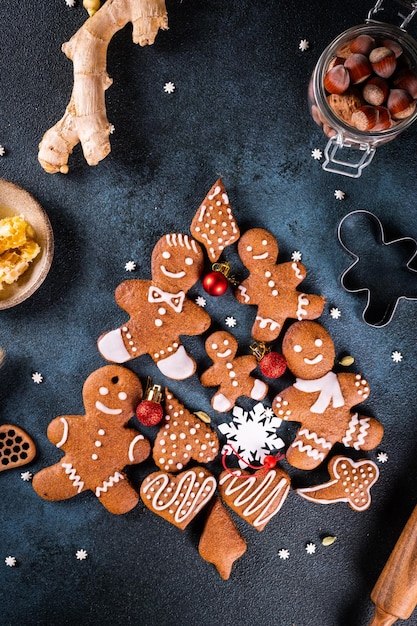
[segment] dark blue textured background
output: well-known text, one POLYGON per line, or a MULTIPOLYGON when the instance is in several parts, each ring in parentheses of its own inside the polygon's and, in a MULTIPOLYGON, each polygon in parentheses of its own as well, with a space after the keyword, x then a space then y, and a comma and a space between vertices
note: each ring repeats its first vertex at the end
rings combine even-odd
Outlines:
MULTIPOLYGON (((306 101, 308 80, 321 51, 339 32, 363 22, 370 6, 363 2, 257 0, 223 1, 167 0, 170 29, 159 34, 153 46, 141 49, 132 43, 130 25, 116 35, 109 46, 108 70, 115 82, 107 93, 107 115, 115 127, 111 154, 95 168, 87 166, 78 147, 71 158, 69 175, 47 175, 37 163, 37 146, 44 132, 61 117, 72 89, 72 64, 59 49, 87 18, 80 1, 71 9, 61 0, 4 0, 0 3, 1 43, 0 74, 0 142, 8 151, 0 162, 0 175, 29 190, 47 211, 55 233, 55 258, 46 282, 30 300, 0 314, 0 344, 7 352, 7 363, 0 372, 1 423, 17 423, 34 436, 39 456, 27 469, 34 473, 62 456, 46 439, 46 426, 56 415, 84 413, 80 389, 89 373, 105 364, 95 347, 98 336, 127 319, 112 297, 117 284, 129 277, 150 277, 150 252, 159 237, 168 232, 188 232, 195 211, 218 176, 222 176, 241 231, 253 226, 268 228, 279 240, 281 261, 289 261, 292 250, 301 250, 308 274, 304 290, 324 294, 328 303, 320 320, 334 338, 337 354, 351 353, 356 359, 353 371, 362 371, 372 385, 364 410, 382 421, 386 432, 380 448, 390 456, 372 493, 374 503, 366 513, 356 513, 343 503, 325 507, 306 502, 291 492, 279 515, 260 534, 238 518, 234 518, 249 546, 246 554, 235 564, 230 581, 222 581, 213 567, 200 559, 197 550, 202 521, 199 517, 183 533, 140 505, 125 516, 112 516, 88 493, 58 504, 43 501, 15 470, 0 474, 0 624, 61 624, 167 626, 252 624, 266 626, 366 626, 373 611, 369 594, 417 499, 415 383, 417 302, 402 302, 389 326, 373 329, 361 320, 365 299, 343 291, 338 278, 351 261, 336 239, 340 219, 354 209, 367 209, 380 217, 389 237, 417 236, 416 207, 417 125, 378 151, 372 164, 358 181, 323 172, 310 150, 325 147, 326 140, 309 116, 306 101), (327 533, 338 536, 335 545, 324 549, 320 538, 327 533), (12 569, 3 564, 7 555, 15 555, 19 565, 12 569), (391 361, 392 350, 400 350, 405 358, 398 365, 391 361), (317 554, 308 557, 304 546, 311 541, 317 544, 317 554), (343 312, 339 321, 330 318, 329 307, 336 306, 343 312), (76 561, 75 552, 82 547, 89 552, 88 560, 76 561), (129 259, 138 263, 133 276, 123 269, 129 259), (45 382, 36 386, 30 376, 41 371, 45 382), (162 89, 168 80, 177 87, 171 96, 162 89), (291 550, 288 562, 278 558, 280 548, 291 550), (297 49, 301 38, 311 42, 308 52, 297 49), (335 188, 347 193, 342 203, 333 197, 335 188)), ((180 384, 164 380, 149 359, 144 358, 128 364, 145 381, 148 374, 169 387, 190 410, 206 410, 215 422, 224 420, 210 409, 211 390, 200 387, 197 376, 180 384)), ((228 314, 237 317, 235 332, 244 353, 254 312, 238 304, 230 293, 218 299, 208 297, 207 310, 221 329, 228 314)), ((184 339, 203 369, 207 364, 202 339, 184 339)), ((136 487, 153 468, 151 461, 128 471, 136 487)), ((317 478, 284 465, 296 484, 313 484, 317 478)), ((289 377, 272 383, 270 398, 290 381, 289 377)), ((233 248, 227 253, 237 273, 242 270, 233 248)), ((192 293, 205 295, 200 284, 192 293)), ((408 29, 417 36, 417 22, 408 29)))

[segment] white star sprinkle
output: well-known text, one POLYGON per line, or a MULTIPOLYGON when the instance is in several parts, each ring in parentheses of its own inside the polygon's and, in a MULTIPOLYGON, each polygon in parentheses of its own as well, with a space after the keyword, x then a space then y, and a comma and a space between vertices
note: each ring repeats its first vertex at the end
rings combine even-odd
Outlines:
POLYGON ((321 150, 317 148, 316 148, 311 151, 311 155, 315 160, 319 160, 321 159, 323 154, 321 150))
POLYGON ((379 452, 377 456, 377 458, 378 462, 382 463, 382 464, 387 462, 388 460, 388 454, 384 452, 379 452))
POLYGON ((341 190, 335 190, 334 193, 334 197, 338 200, 343 200, 345 197, 345 192, 344 192, 341 190))
POLYGON ((166 84, 165 82, 164 89, 165 93, 172 94, 175 90, 176 88, 174 83, 172 82, 167 82, 166 84))
POLYGON ((290 554, 289 550, 285 549, 280 549, 278 553, 280 559, 285 560, 289 559, 290 554))
POLYGON ((1 144, 0 146, 0 156, 4 156, 5 154, 5 149, 1 144))
POLYGON ((306 545, 305 549, 307 553, 308 554, 310 555, 315 554, 316 550, 316 546, 314 543, 310 542, 306 545))
POLYGON ((75 5, 75 0, 65 0, 66 5, 69 7, 74 7, 75 5))
POLYGON ((299 251, 293 251, 291 255, 291 260, 294 262, 300 262, 302 258, 302 253, 299 251))
POLYGON ((88 554, 86 550, 84 549, 78 549, 75 555, 77 560, 84 560, 87 558, 88 554))
POLYGON ((308 40, 304 39, 302 39, 299 44, 299 50, 301 50, 303 52, 308 50, 309 48, 309 44, 308 40))
POLYGON ((130 272, 135 270, 136 268, 136 263, 133 261, 127 261, 125 264, 125 270, 130 272))
POLYGON ((30 482, 32 479, 33 475, 31 472, 27 471, 20 473, 20 475, 21 479, 26 482, 30 482))
POLYGON ((270 419, 274 416, 274 413, 272 407, 265 407, 264 410, 264 416, 270 419))
POLYGON ((32 375, 32 381, 37 384, 38 384, 42 383, 43 379, 43 378, 42 374, 38 372, 34 372, 32 375))
POLYGON ((115 130, 115 126, 112 124, 110 124, 109 129, 109 134, 114 134, 115 130))
POLYGON ((195 300, 196 304, 201 307, 203 308, 205 307, 207 303, 206 299, 202 296, 197 296, 195 300))
POLYGON ((235 317, 229 316, 225 318, 225 323, 227 327, 231 328, 235 327, 237 322, 235 317))
POLYGON ((392 352, 391 357, 394 363, 398 363, 402 361, 403 360, 403 356, 401 352, 396 350, 392 352))
POLYGON ((332 307, 330 310, 330 316, 333 317, 331 318, 336 320, 339 319, 341 316, 341 311, 336 307, 332 307))
POLYGON ((5 564, 10 567, 14 567, 16 564, 16 558, 13 556, 9 556, 5 558, 5 564))

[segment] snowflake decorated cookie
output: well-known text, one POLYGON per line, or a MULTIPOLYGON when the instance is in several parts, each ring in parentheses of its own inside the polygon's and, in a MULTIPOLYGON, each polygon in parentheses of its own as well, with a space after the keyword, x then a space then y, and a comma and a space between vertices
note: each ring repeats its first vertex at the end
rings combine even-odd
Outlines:
POLYGON ((279 335, 286 319, 307 320, 314 319, 320 316, 323 310, 325 301, 322 296, 306 294, 297 290, 297 286, 307 277, 305 267, 298 261, 276 264, 279 250, 278 243, 271 233, 263 229, 255 228, 244 233, 238 242, 238 253, 244 265, 249 271, 249 276, 239 286, 236 292, 236 299, 243 304, 257 306, 257 315, 251 331, 252 336, 255 340, 267 343, 274 341, 279 335))
POLYGON ((37 494, 46 500, 55 501, 67 499, 87 490, 92 491, 104 507, 113 514, 128 513, 137 503, 140 498, 123 471, 124 466, 140 463, 148 457, 150 452, 150 444, 144 436, 134 429, 127 427, 127 423, 134 414, 137 405, 142 396, 142 386, 136 374, 120 366, 108 365, 93 372, 86 380, 83 387, 83 397, 85 408, 85 415, 66 415, 55 418, 49 425, 47 433, 49 440, 65 453, 59 462, 38 472, 34 477, 32 483, 37 494))
POLYGON ((205 248, 211 262, 216 262, 226 247, 234 243, 239 239, 240 233, 239 228, 233 214, 225 188, 221 179, 218 179, 208 193, 206 197, 200 206, 192 222, 190 229, 191 233, 205 248))
POLYGON ((149 354, 163 374, 170 378, 180 380, 187 378, 196 371, 196 363, 192 356, 187 353, 180 340, 180 335, 198 335, 207 330, 211 323, 210 316, 199 306, 186 297, 186 293, 198 280, 202 272, 204 259, 202 249, 195 240, 183 234, 169 234, 162 237, 155 246, 152 255, 152 280, 133 279, 125 281, 117 287, 115 296, 117 304, 130 315, 130 320, 118 328, 102 335, 98 341, 98 349, 106 360, 117 363, 122 363, 145 354, 149 354))
POLYGON ((213 362, 212 366, 201 375, 200 380, 203 385, 208 387, 219 386, 218 390, 211 400, 212 407, 219 412, 226 412, 232 409, 238 397, 245 396, 257 400, 263 400, 268 393, 268 386, 262 381, 249 375, 257 366, 256 356, 250 355, 235 357, 238 347, 238 343, 235 337, 226 331, 217 331, 209 336, 205 344, 206 352, 213 362))
POLYGON ((299 422, 300 427, 294 440, 286 454, 288 462, 299 469, 310 470, 318 466, 327 456, 337 442, 356 450, 371 450, 379 444, 383 435, 383 427, 376 419, 360 415, 353 407, 365 400, 370 392, 368 384, 360 374, 348 373, 335 374, 332 370, 335 359, 335 353, 333 341, 325 329, 318 322, 305 321, 292 324, 287 331, 283 340, 282 349, 289 368, 296 377, 295 383, 278 394, 273 401, 274 413, 283 420, 299 422))

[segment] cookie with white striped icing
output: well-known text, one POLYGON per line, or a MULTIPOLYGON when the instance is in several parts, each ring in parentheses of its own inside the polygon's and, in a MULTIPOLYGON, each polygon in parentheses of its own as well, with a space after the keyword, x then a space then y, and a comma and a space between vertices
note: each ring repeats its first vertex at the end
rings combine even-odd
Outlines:
POLYGON ((165 416, 154 443, 153 454, 154 461, 159 468, 173 473, 181 471, 192 459, 199 463, 207 463, 215 459, 219 450, 218 438, 216 432, 207 424, 201 421, 198 417, 187 410, 170 391, 165 389, 165 416))
POLYGON ((208 470, 202 467, 195 467, 176 475, 167 472, 157 471, 147 476, 141 485, 140 494, 145 505, 152 511, 174 525, 183 530, 210 500, 214 494, 216 487, 216 479, 208 470))

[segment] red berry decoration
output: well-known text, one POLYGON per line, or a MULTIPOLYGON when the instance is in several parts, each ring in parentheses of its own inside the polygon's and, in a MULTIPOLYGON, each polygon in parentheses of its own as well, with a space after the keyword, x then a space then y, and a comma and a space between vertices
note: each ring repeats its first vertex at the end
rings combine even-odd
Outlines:
POLYGON ((261 371, 263 375, 269 378, 278 378, 283 375, 286 369, 286 361, 283 355, 277 352, 272 351, 265 354, 260 360, 259 365, 261 371))
POLYGON ((220 272, 216 271, 212 271, 204 277, 202 283, 205 290, 209 295, 214 296, 218 296, 223 295, 226 291, 228 287, 228 280, 225 275, 220 272))
POLYGON ((163 409, 161 405, 162 395, 162 389, 160 385, 153 385, 151 388, 148 380, 148 385, 145 391, 145 398, 138 406, 136 410, 136 416, 139 422, 145 426, 155 426, 163 419, 163 409))
POLYGON ((272 455, 268 455, 264 457, 263 463, 265 467, 269 469, 273 469, 276 465, 278 460, 277 457, 276 457, 272 455))

